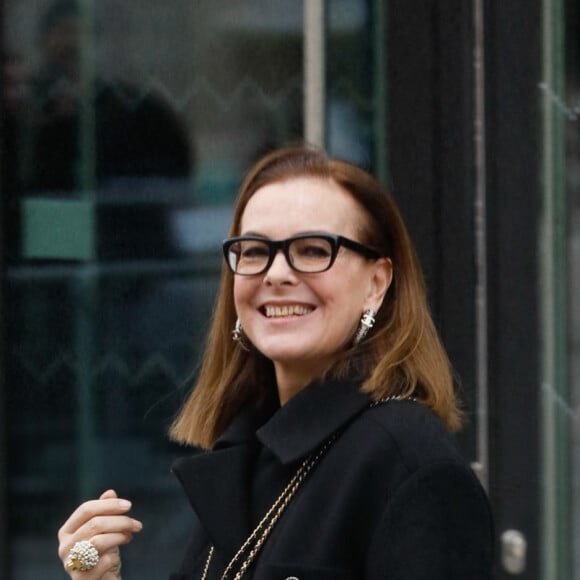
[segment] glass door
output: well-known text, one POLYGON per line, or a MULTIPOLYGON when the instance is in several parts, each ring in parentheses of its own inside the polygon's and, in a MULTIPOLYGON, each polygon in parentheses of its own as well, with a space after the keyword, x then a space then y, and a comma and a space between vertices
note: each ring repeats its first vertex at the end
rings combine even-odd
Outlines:
POLYGON ((542 429, 543 451, 543 578, 562 580, 577 577, 580 572, 580 551, 578 542, 580 538, 580 425, 577 411, 580 407, 580 301, 577 294, 580 281, 580 10, 577 2, 570 0, 545 0, 544 8, 544 79, 541 85, 544 123, 544 197, 540 253, 542 257, 543 353, 543 422, 542 429))
POLYGON ((580 284, 580 5, 572 0, 566 0, 564 11, 564 53, 565 101, 567 105, 564 117, 565 165, 565 195, 564 210, 565 218, 564 259, 566 303, 567 307, 565 331, 565 344, 566 362, 564 367, 568 386, 568 403, 564 410, 567 421, 567 432, 565 436, 569 444, 564 444, 564 450, 568 452, 571 464, 565 473, 569 478, 571 490, 569 498, 573 507, 568 531, 571 577, 580 576, 580 415, 578 411, 580 407, 580 296, 579 292, 580 284))
POLYGON ((145 529, 124 552, 124 573, 146 580, 167 577, 184 552, 191 512, 169 471, 173 458, 185 452, 167 442, 166 430, 191 385, 209 321, 220 270, 220 245, 229 225, 233 199, 245 169, 265 150, 306 137, 326 143, 332 152, 385 173, 385 100, 382 2, 330 0, 309 13, 296 1, 246 0, 224 4, 210 0, 132 3, 110 0, 4 0, 2 38, 4 52, 1 196, 3 228, 2 281, 2 394, 6 415, 6 460, 7 516, 0 524, 8 544, 0 575, 7 580, 61 577, 62 571, 55 552, 55 531, 77 503, 111 487, 132 500, 145 529))

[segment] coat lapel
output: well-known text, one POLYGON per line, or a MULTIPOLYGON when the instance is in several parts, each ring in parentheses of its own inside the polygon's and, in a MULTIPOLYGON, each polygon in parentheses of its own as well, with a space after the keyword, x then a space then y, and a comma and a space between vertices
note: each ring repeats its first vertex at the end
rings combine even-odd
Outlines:
POLYGON ((368 406, 370 399, 367 394, 361 393, 357 385, 352 382, 329 381, 324 383, 313 383, 296 395, 281 408, 275 411, 264 425, 264 413, 248 407, 239 414, 216 444, 214 450, 207 452, 200 451, 194 455, 174 462, 173 470, 183 486, 191 504, 216 550, 225 555, 233 555, 251 532, 251 500, 254 463, 257 451, 258 440, 275 454, 283 465, 287 465, 301 460, 321 445, 336 431, 346 425, 368 406))
POLYGON ((175 462, 172 469, 182 485, 194 510, 217 551, 226 555, 234 553, 251 531, 251 501, 253 469, 257 443, 255 433, 257 426, 261 425, 279 407, 276 394, 273 394, 258 407, 250 403, 243 407, 210 452, 200 450, 192 456, 180 459, 175 462))
POLYGON ((209 537, 210 541, 220 553, 233 554, 245 539, 250 531, 250 515, 251 473, 254 451, 250 444, 241 444, 211 452, 201 452, 197 455, 177 460, 174 464, 173 470, 183 486, 191 504, 209 537))

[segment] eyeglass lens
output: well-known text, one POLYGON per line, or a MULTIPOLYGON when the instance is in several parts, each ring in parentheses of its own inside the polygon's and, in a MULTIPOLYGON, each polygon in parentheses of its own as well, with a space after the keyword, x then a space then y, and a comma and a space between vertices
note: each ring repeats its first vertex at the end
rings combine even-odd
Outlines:
MULTIPOLYGON (((319 237, 306 237, 291 240, 287 247, 287 253, 286 258, 290 261, 290 266, 299 271, 313 273, 323 271, 329 267, 333 256, 333 246, 330 240, 319 237)), ((275 250, 267 241, 253 240, 236 241, 231 247, 229 253, 229 262, 236 273, 249 275, 259 273, 265 270, 271 260, 270 256, 275 250)))

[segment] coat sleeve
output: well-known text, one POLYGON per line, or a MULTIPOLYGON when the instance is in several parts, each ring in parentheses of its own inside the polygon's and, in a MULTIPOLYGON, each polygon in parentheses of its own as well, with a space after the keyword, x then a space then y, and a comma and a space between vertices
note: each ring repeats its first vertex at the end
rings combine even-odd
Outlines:
POLYGON ((485 493, 476 477, 467 466, 453 462, 445 462, 422 468, 404 482, 388 500, 383 514, 369 547, 365 578, 376 580, 491 580, 493 576, 493 551, 494 535, 490 507, 485 493))

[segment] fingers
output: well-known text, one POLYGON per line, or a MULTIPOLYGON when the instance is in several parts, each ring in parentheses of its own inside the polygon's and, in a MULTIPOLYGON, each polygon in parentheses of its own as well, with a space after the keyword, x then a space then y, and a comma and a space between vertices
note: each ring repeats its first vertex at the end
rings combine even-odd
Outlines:
POLYGON ((58 531, 59 547, 59 556, 66 570, 73 579, 81 578, 85 580, 106 580, 120 578, 119 573, 121 562, 119 554, 119 546, 130 542, 134 533, 138 532, 143 528, 141 522, 127 515, 132 506, 130 501, 118 497, 114 490, 106 490, 98 499, 85 502, 74 511, 58 531), (66 569, 66 565, 71 548, 78 542, 83 540, 89 540, 99 553, 99 563, 90 571, 77 572, 66 569))
POLYGON ((93 518, 102 515, 120 515, 129 511, 131 507, 131 502, 124 499, 120 499, 115 497, 88 501, 80 505, 73 513, 63 525, 59 531, 59 538, 61 534, 72 534, 80 527, 93 518))

